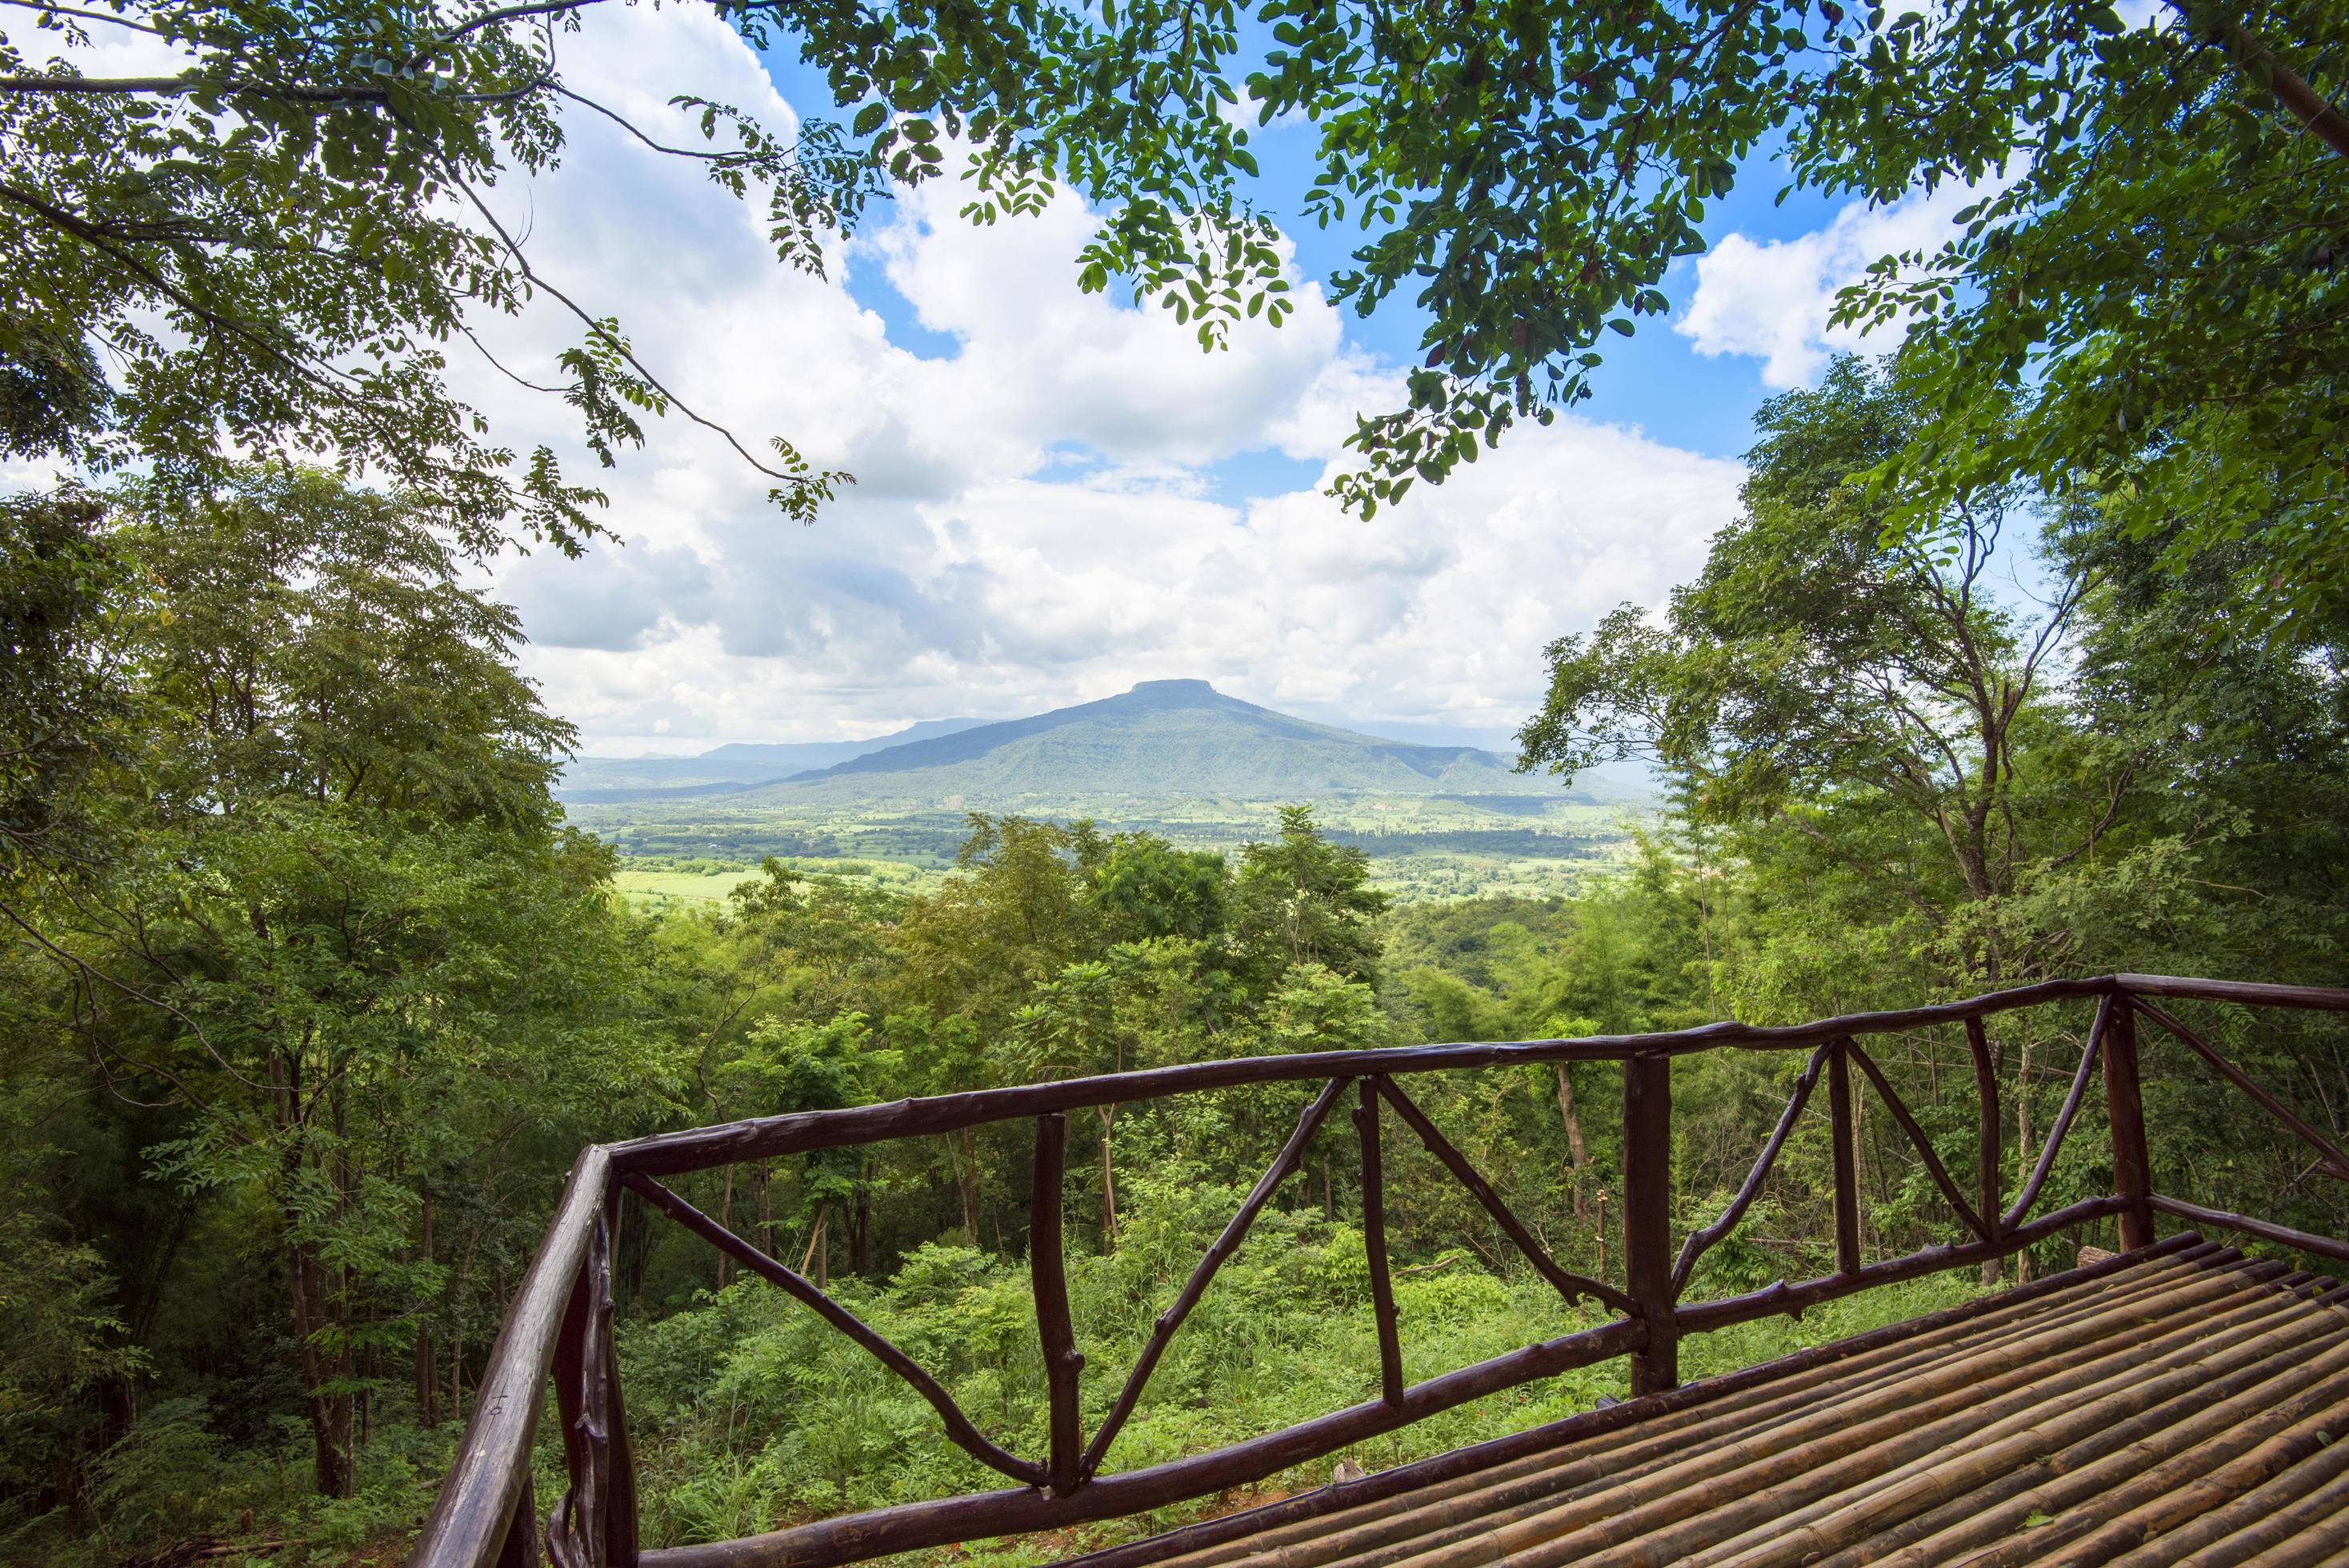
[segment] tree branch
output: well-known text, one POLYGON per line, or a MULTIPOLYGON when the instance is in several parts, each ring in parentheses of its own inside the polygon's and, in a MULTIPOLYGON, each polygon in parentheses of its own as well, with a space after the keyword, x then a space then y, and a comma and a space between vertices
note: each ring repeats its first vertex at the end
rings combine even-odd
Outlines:
POLYGON ((589 5, 599 4, 602 0, 536 0, 536 2, 512 5, 496 9, 467 21, 440 36, 439 44, 445 46, 479 28, 525 16, 554 15, 576 10, 589 5))
POLYGON ((0 92, 27 95, 57 93, 82 96, 136 96, 179 97, 214 92, 230 97, 262 97, 319 103, 383 103, 388 101, 388 88, 320 88, 246 81, 218 81, 184 74, 145 77, 93 77, 72 75, 15 75, 0 77, 0 92))
POLYGON ((2172 6, 2205 41, 2222 46, 2245 77, 2266 90, 2306 129, 2338 154, 2349 159, 2349 116, 2282 62, 2271 48, 2238 19, 2204 0, 2169 0, 2172 6))
POLYGON ((51 15, 104 23, 142 32, 160 37, 169 38, 174 36, 150 25, 112 13, 49 3, 49 0, 0 0, 0 4, 51 15))
POLYGON ((817 487, 823 481, 818 477, 771 469, 750 452, 729 428, 699 414, 662 384, 624 343, 608 334, 605 328, 574 300, 536 274, 518 242, 458 169, 442 158, 442 171, 497 235, 524 280, 554 299, 606 342, 654 391, 692 422, 716 433, 757 471, 785 485, 802 490, 817 487))

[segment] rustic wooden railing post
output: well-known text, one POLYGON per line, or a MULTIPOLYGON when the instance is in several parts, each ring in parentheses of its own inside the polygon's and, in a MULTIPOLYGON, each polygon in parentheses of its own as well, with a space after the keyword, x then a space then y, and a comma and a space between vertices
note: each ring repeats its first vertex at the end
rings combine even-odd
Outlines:
POLYGON ((496 1558, 496 1568, 542 1568, 533 1484, 525 1470, 519 1498, 496 1558))
POLYGON ((1837 1275, 1857 1274, 1863 1264, 1860 1237, 1856 1134, 1850 1083, 1847 1042, 1840 1039, 1834 1042, 1829 1061, 1829 1075, 1835 1242, 1837 1275))
POLYGON ((2135 1008, 2127 992, 2116 992, 2104 1049, 2104 1069, 2116 1194, 2128 1202, 2117 1218, 2121 1250, 2129 1251, 2151 1245, 2156 1239, 2149 1200, 2151 1190, 2149 1163, 2135 1030, 2135 1008))
POLYGON ((606 1242, 599 1265, 599 1281, 605 1320, 603 1338, 604 1382, 606 1392, 610 1475, 606 1521, 607 1562, 611 1568, 636 1568, 639 1557, 639 1507, 632 1443, 628 1429, 611 1318, 615 1305, 613 1291, 614 1268, 624 1190, 616 1183, 607 1193, 605 1216, 606 1242))
POLYGON ((554 1370, 570 1485, 549 1518, 545 1540, 547 1556, 560 1568, 636 1568, 638 1544, 632 1459, 619 1393, 612 1335, 611 1243, 618 1195, 615 1190, 595 1216, 557 1339, 554 1370))
POLYGON ((1381 1360, 1381 1401, 1392 1407, 1402 1404, 1404 1389, 1397 1322, 1384 1225, 1382 1158, 1379 1124, 1380 1081, 1371 1077, 1360 1080, 1360 1104, 1352 1118, 1359 1135, 1365 1249, 1381 1360))
MULTIPOLYGON (((1998 1240, 2002 1202, 2002 1129, 1999 1088, 1983 1022, 1978 1017, 1971 1017, 1964 1024, 1978 1095, 1978 1131, 1977 1209, 1985 1227, 1984 1241, 1994 1243, 1998 1240)), ((1999 1272, 1997 1259, 1984 1264, 1984 1284, 1996 1283, 1999 1272)))
POLYGON ((1646 1346, 1631 1357, 1631 1387, 1635 1397, 1678 1387, 1677 1326, 1671 1281, 1672 1255, 1670 1244, 1671 1061, 1664 1054, 1650 1053, 1630 1057, 1624 1062, 1624 1137, 1623 1218, 1627 1286, 1647 1332, 1646 1346))
POLYGON ((1037 1118, 1029 1244, 1039 1333, 1045 1361, 1050 1413, 1049 1484, 1056 1495, 1066 1496, 1076 1491, 1081 1480, 1080 1375, 1084 1359, 1075 1347, 1066 1283, 1062 1208, 1066 1142, 1066 1117, 1059 1112, 1037 1118))

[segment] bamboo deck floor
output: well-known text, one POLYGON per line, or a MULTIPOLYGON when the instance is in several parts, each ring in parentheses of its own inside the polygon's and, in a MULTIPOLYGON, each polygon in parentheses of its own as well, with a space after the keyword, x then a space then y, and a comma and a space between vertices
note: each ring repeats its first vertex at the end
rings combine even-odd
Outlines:
POLYGON ((1985 1310, 1891 1343, 1856 1341, 1846 1357, 1807 1360, 1616 1428, 1413 1489, 1160 1559, 1174 1568, 1625 1568, 1634 1565, 1775 1568, 1779 1565, 2092 1564, 2349 1568, 2349 1290, 2189 1237, 2104 1274, 2024 1299, 1992 1298, 1985 1310))

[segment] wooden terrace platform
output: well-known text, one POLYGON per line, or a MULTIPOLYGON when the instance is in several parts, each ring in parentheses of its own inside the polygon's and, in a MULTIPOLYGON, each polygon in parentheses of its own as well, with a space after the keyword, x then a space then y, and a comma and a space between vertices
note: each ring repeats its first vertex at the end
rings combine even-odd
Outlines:
POLYGON ((1075 1561, 1092 1568, 1155 1562, 1168 1568, 1586 1568, 2011 1564, 2349 1564, 2349 1290, 2189 1235, 2086 1272, 1754 1369, 1559 1424, 1538 1448, 1464 1470, 1456 1455, 1330 1488, 1377 1495, 1283 1522, 1284 1503, 1075 1561))
POLYGON ((1200 1063, 688 1129, 584 1150, 491 1355, 456 1461, 415 1543, 409 1568, 816 1568, 1149 1513, 1292 1471, 1434 1414, 1576 1367, 1628 1358, 1630 1401, 1075 1560, 1083 1568, 1627 1568, 1633 1564, 2316 1564, 2349 1568, 2349 1306, 2331 1282, 2203 1240, 2205 1233, 2251 1237, 2302 1259, 2349 1264, 2349 1240, 2208 1207, 2158 1183, 2140 1093, 2140 1023, 2170 1042, 2164 1073, 2209 1074, 2314 1152, 2302 1174, 2349 1185, 2349 1150, 2337 1130, 2302 1117, 2170 1008, 2349 1015, 2349 989, 2120 974, 2054 980, 1968 999, 1777 1026, 1729 1022, 1653 1035, 1334 1051, 1200 1063), (625 1199, 684 1227, 861 1345, 934 1408, 945 1438, 1012 1484, 714 1541, 645 1544, 614 1329, 614 1238, 625 1199), (802 1274, 700 1211, 663 1179, 737 1163, 1025 1120, 1034 1135, 1026 1243, 1050 1418, 1041 1452, 1015 1453, 963 1409, 940 1378, 802 1274), (1379 1378, 1360 1403, 1216 1449, 1125 1470, 1112 1450, 1169 1345, 1232 1251, 1350 1104, 1379 1378), (1307 1096, 1293 1132, 1161 1315, 1130 1370, 1086 1393, 1068 1298, 1062 1208, 1071 1112, 1245 1086, 1307 1096), (1620 1282, 1578 1274, 1556 1259, 1409 1091, 1423 1076, 1572 1062, 1617 1064, 1623 1079, 1620 1282), (1409 1383, 1384 1232, 1384 1125, 1433 1155, 1567 1304, 1596 1303, 1610 1319, 1409 1383), (1682 1340, 1929 1274, 1969 1268, 2109 1222, 2120 1253, 2078 1270, 1723 1377, 1682 1383, 1682 1340), (1776 1125, 1727 1208, 1702 1228, 1673 1233, 1671 1062, 1721 1049, 1808 1053, 1776 1125), (1753 1207, 1819 1089, 1832 1158, 1833 1271, 1736 1295, 1705 1297, 1697 1267, 1753 1207), (2001 1096, 1986 1031, 2023 1012, 2069 1014, 2087 1026, 2067 1094, 2010 1198, 2001 1096), (1858 1089, 1865 1084, 1941 1198, 1940 1238, 1904 1255, 1870 1258, 1862 1244, 1858 1089), (1972 1156, 1954 1171, 1867 1047, 1961 1029, 1977 1099, 1972 1156), (2099 1079, 2106 1192, 2045 1208, 2057 1160, 2099 1079), (560 1426, 566 1484, 549 1508, 536 1494, 532 1447, 543 1413, 560 1426))

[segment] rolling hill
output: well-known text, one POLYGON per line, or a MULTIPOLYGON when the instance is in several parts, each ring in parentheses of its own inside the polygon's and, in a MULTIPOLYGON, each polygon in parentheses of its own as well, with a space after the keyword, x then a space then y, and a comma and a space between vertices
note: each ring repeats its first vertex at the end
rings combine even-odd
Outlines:
POLYGON ((1041 801, 1228 799, 1262 801, 1405 795, 1561 800, 1571 798, 1552 780, 1513 773, 1508 758, 1476 748, 1415 745, 1306 721, 1221 694, 1202 680, 1146 681, 1118 696, 897 744, 736 796, 743 803, 967 802, 974 807, 1041 801))

